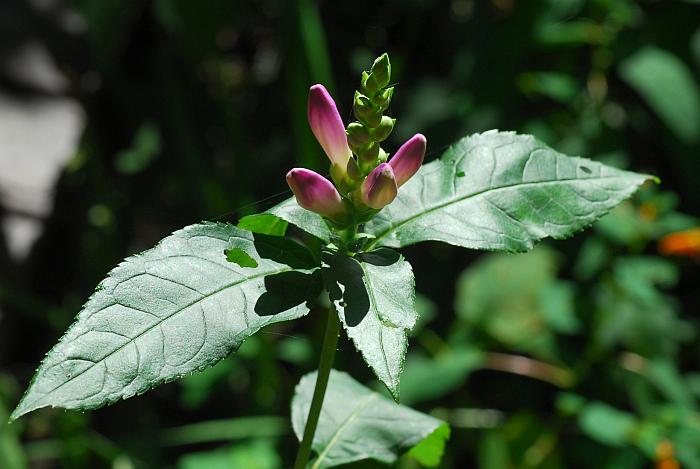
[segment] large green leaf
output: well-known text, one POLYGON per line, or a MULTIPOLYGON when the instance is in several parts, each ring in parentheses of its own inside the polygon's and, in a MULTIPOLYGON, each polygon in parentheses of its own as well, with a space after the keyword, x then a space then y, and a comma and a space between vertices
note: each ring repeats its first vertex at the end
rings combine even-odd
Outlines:
POLYGON ((300 317, 309 312, 303 302, 279 301, 280 292, 275 292, 274 287, 287 276, 306 276, 310 283, 315 274, 296 271, 259 253, 251 233, 226 224, 206 223, 184 228, 161 241, 155 248, 127 259, 111 272, 88 301, 75 322, 42 362, 26 394, 12 415, 13 419, 38 408, 52 406, 76 409, 92 409, 142 393, 155 386, 214 364, 240 346, 245 339, 265 325, 300 317), (257 268, 244 268, 227 261, 224 251, 233 244, 244 249, 257 263, 257 268))
MULTIPOLYGON (((450 430, 447 424, 437 419, 396 403, 365 387, 345 373, 332 370, 321 413, 312 446, 318 456, 309 467, 319 469, 367 459, 374 459, 388 463, 394 462, 400 454, 428 439, 427 444, 421 445, 414 455, 425 464, 438 465, 450 430)), ((301 439, 306 423, 317 374, 313 372, 304 376, 298 385, 292 403, 292 421, 295 434, 301 439)))
POLYGON ((465 138, 447 150, 440 160, 424 165, 416 176, 400 189, 397 199, 366 224, 366 231, 376 237, 375 245, 401 247, 423 241, 434 240, 468 248, 504 251, 525 251, 531 249, 537 241, 545 237, 565 238, 590 224, 633 193, 650 176, 619 170, 594 161, 566 156, 551 149, 533 137, 509 132, 490 131, 465 138))
POLYGON ((382 249, 372 252, 350 257, 340 254, 325 254, 324 261, 329 267, 323 270, 326 287, 348 335, 376 375, 387 387, 398 401, 399 394, 399 380, 403 367, 409 333, 416 324, 417 314, 414 308, 414 278, 410 264, 396 252, 388 249, 382 249))

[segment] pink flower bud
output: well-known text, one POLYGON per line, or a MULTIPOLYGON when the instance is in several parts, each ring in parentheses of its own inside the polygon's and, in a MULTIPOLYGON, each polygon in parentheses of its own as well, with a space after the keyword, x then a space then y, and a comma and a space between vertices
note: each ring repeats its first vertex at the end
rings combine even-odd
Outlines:
POLYGON ((289 186, 294 194, 299 205, 308 210, 313 211, 329 218, 337 220, 341 219, 345 213, 346 209, 341 197, 332 182, 315 172, 304 168, 295 168, 288 172, 286 179, 289 186))
POLYGON ((345 128, 335 103, 326 89, 323 85, 317 84, 310 88, 308 100, 308 120, 312 131, 333 165, 344 171, 351 156, 351 151, 348 145, 345 128))
POLYGON ((363 183, 361 187, 361 197, 363 202, 368 206, 374 209, 380 209, 392 202, 396 197, 398 190, 394 173, 391 166, 387 163, 382 163, 372 170, 363 183))
POLYGON ((416 134, 402 145, 389 162, 395 174, 397 186, 400 187, 412 177, 419 169, 423 161, 426 149, 426 138, 421 134, 416 134))

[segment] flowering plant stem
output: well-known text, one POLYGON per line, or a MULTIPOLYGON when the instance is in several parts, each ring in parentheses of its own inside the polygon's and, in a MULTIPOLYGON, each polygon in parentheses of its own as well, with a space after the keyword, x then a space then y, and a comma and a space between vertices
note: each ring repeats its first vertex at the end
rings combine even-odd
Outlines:
POLYGON ((339 336, 340 326, 339 318, 335 311, 331 307, 326 310, 328 315, 319 364, 317 377, 302 440, 299 447, 294 465, 294 469, 302 469, 306 468, 311 451, 312 443, 319 419, 326 390, 336 351, 339 336))

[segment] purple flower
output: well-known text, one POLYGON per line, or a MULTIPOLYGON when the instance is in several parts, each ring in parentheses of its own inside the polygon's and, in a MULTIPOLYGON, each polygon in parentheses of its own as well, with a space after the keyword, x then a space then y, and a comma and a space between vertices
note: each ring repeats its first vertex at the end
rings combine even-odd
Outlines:
POLYGON ((289 186, 294 194, 299 205, 305 209, 310 210, 337 221, 340 221, 346 213, 346 207, 340 195, 332 183, 332 182, 312 170, 301 168, 295 168, 288 172, 286 179, 289 186))
POLYGON ((421 134, 417 134, 404 143, 390 160, 388 164, 392 167, 396 179, 396 183, 399 188, 406 182, 418 171, 423 161, 426 149, 426 138, 421 134))
POLYGON ((392 202, 396 197, 398 189, 393 169, 388 163, 382 163, 375 168, 365 179, 360 189, 361 193, 361 198, 365 205, 374 209, 380 209, 392 202))
POLYGON ((352 154, 348 144, 346 130, 334 101, 323 85, 317 84, 310 88, 308 100, 308 120, 313 133, 327 155, 331 162, 331 173, 336 181, 345 174, 348 162, 352 154))

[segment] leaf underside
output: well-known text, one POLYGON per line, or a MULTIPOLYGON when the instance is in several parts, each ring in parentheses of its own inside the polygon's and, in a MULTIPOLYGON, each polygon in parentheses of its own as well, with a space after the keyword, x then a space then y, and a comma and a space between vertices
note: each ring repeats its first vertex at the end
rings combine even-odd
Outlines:
POLYGON ((144 392, 158 385, 212 365, 239 347, 244 340, 265 325, 300 317, 309 312, 305 305, 284 305, 284 310, 274 307, 284 303, 267 301, 261 309, 259 300, 266 292, 266 281, 291 271, 291 267, 260 256, 256 250, 252 234, 228 224, 204 223, 187 227, 168 236, 152 249, 127 259, 109 273, 88 301, 74 323, 42 362, 28 390, 10 418, 14 419, 37 408, 55 406, 72 409, 94 409, 144 392), (224 252, 233 242, 244 249, 257 264, 258 268, 244 268, 227 261, 224 252))
MULTIPOLYGON (((429 437, 431 443, 419 449, 420 460, 438 464, 449 432, 447 424, 435 418, 398 404, 363 386, 345 373, 332 370, 321 413, 312 446, 318 457, 309 465, 313 469, 320 469, 368 459, 373 459, 391 464, 404 452, 414 447, 429 437)), ((316 380, 317 373, 313 372, 303 377, 297 386, 292 403, 292 422, 295 433, 300 440, 303 434, 316 380)))
POLYGON ((373 246, 401 247, 428 240, 441 241, 466 248, 515 252, 529 251, 536 242, 545 237, 566 238, 589 225, 636 191, 651 176, 616 169, 591 160, 567 156, 557 152, 530 136, 508 132, 490 131, 464 138, 445 152, 439 160, 424 165, 417 174, 401 188, 396 199, 366 224, 366 231, 376 237, 373 246))
POLYGON ((409 333, 413 328, 417 319, 415 308, 414 277, 410 264, 396 252, 388 249, 382 249, 373 252, 358 255, 353 258, 341 254, 325 255, 324 262, 329 266, 324 271, 326 285, 329 295, 349 337, 378 378, 386 385, 397 401, 399 397, 400 375, 403 368, 409 333))

